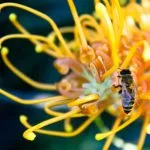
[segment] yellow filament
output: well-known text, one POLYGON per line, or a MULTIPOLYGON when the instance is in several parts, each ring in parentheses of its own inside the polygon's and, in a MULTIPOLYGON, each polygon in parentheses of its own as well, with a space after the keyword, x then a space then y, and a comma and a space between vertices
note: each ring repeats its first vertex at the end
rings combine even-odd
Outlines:
POLYGON ((139 99, 146 100, 150 100, 150 92, 146 93, 144 93, 139 95, 139 99))
POLYGON ((111 51, 112 56, 113 64, 112 68, 111 68, 106 72, 105 73, 102 77, 103 80, 108 76, 111 74, 118 68, 119 64, 119 58, 117 52, 118 51, 115 43, 116 39, 115 41, 115 36, 112 24, 110 18, 106 9, 104 5, 100 3, 96 5, 96 9, 97 13, 101 15, 102 16, 101 18, 103 19, 103 23, 105 23, 107 27, 108 31, 108 39, 109 39, 112 52, 111 51))
POLYGON ((83 50, 87 48, 87 42, 85 38, 85 36, 83 32, 82 27, 80 23, 80 20, 78 16, 77 11, 73 2, 73 0, 68 0, 68 3, 70 7, 73 17, 77 26, 77 29, 80 37, 81 43, 83 50))
MULTIPOLYGON (((1 38, 0 41, 0 49, 2 44, 2 43, 6 41, 7 40, 19 38, 20 39, 27 39, 32 40, 36 41, 34 40, 39 40, 46 43, 55 50, 58 51, 57 49, 58 49, 53 43, 46 38, 42 36, 37 35, 23 34, 10 34, 12 35, 7 35, 1 38)), ((54 51, 50 50, 49 49, 49 54, 50 52, 51 56, 58 58, 63 56, 58 52, 58 53, 54 51)), ((41 46, 39 43, 36 48, 40 48, 42 52, 43 51, 47 51, 42 47, 42 43, 41 46)))
POLYGON ((148 42, 144 41, 144 50, 142 56, 145 62, 149 61, 150 59, 150 46, 148 42))
POLYGON ((64 114, 64 115, 49 119, 42 122, 34 126, 33 126, 25 131, 23 134, 23 136, 25 139, 33 141, 34 140, 36 136, 34 132, 32 131, 35 131, 46 126, 57 122, 67 118, 73 115, 74 114, 78 113, 79 111, 80 113, 80 109, 79 108, 75 108, 77 109, 74 109, 69 112, 64 114))
POLYGON ((116 45, 117 49, 118 49, 120 45, 119 45, 123 29, 125 20, 123 12, 120 7, 119 1, 117 0, 111 0, 112 2, 113 8, 112 9, 114 10, 112 10, 114 13, 113 20, 115 32, 116 36, 115 35, 116 39, 116 43, 117 47, 116 45))
POLYGON ((92 26, 90 27, 94 27, 98 33, 98 36, 102 37, 100 36, 102 36, 102 32, 100 27, 99 26, 99 25, 93 17, 87 14, 82 15, 80 17, 80 21, 83 22, 85 20, 87 20, 91 23, 88 23, 92 26))
MULTIPOLYGON (((120 19, 122 14, 119 14, 121 11, 120 5, 118 0, 111 0, 111 2, 114 8, 115 7, 116 7, 118 15, 120 15, 119 19, 120 19)), ((114 21, 114 20, 113 19, 113 21, 114 21)))
POLYGON ((94 5, 97 5, 99 2, 99 0, 94 0, 94 5))
MULTIPOLYGON (((108 0, 103 0, 103 1, 106 6, 108 13, 111 14, 111 8, 108 0)), ((100 0, 95 0, 95 7, 99 2, 100 4, 100 0)))
MULTIPOLYGON (((22 33, 29 35, 32 35, 18 22, 17 17, 17 15, 13 13, 12 12, 9 16, 9 18, 14 26, 16 27, 16 29, 22 33)), ((33 38, 29 38, 30 41, 34 44, 41 47, 41 51, 43 51, 48 54, 51 55, 51 51, 49 51, 47 47, 46 50, 43 46, 43 44, 38 41, 37 40, 39 39, 34 39, 34 36, 33 38)), ((63 56, 62 52, 60 50, 53 42, 54 41, 48 40, 50 39, 45 38, 45 42, 47 39, 47 42, 45 43, 49 44, 49 45, 52 49, 56 51, 56 53, 57 53, 61 56, 63 56)))
MULTIPOLYGON (((9 19, 13 24, 16 28, 17 29, 22 33, 26 34, 30 34, 17 20, 17 15, 13 13, 12 12, 9 16, 9 19)), ((32 43, 34 43, 36 45, 41 44, 39 42, 33 39, 31 39, 32 43)))
POLYGON ((126 0, 119 0, 120 5, 123 6, 129 2, 126 0))
POLYGON ((0 10, 6 7, 16 7, 27 11, 34 14, 34 15, 38 16, 43 19, 47 21, 52 27, 56 34, 58 38, 62 44, 65 50, 64 53, 68 55, 69 57, 74 58, 73 54, 72 53, 69 49, 65 41, 58 28, 54 21, 48 16, 36 10, 20 4, 14 3, 4 3, 0 4, 0 10))
POLYGON ((149 134, 150 134, 150 124, 149 122, 146 128, 146 133, 149 134))
POLYGON ((68 99, 67 97, 63 96, 56 96, 50 97, 39 99, 33 99, 27 100, 29 99, 23 99, 13 95, 14 94, 11 94, 8 92, 2 89, 0 89, 0 94, 5 96, 10 99, 21 104, 28 105, 30 105, 42 103, 50 101, 58 100, 62 101, 68 99))
POLYGON ((56 85, 54 84, 48 84, 40 83, 36 81, 33 80, 24 74, 20 71, 14 66, 13 66, 9 60, 8 60, 7 56, 8 52, 9 52, 7 48, 3 48, 1 52, 2 56, 2 58, 7 67, 17 76, 24 81, 33 87, 38 88, 36 89, 47 90, 56 90, 56 85))
POLYGON ((103 0, 106 6, 107 10, 109 13, 110 15, 111 9, 111 8, 108 0, 103 0))
POLYGON ((89 67, 94 78, 96 78, 97 81, 100 82, 100 79, 99 74, 96 67, 93 63, 90 63, 89 67))
POLYGON ((119 16, 118 11, 116 7, 116 5, 114 1, 115 0, 111 0, 112 6, 111 5, 112 9, 112 21, 113 19, 112 23, 115 35, 115 39, 117 35, 117 32, 119 26, 119 22, 118 24, 119 20, 119 16))
MULTIPOLYGON (((69 26, 67 27, 63 27, 59 28, 60 32, 63 34, 71 33, 74 34, 75 37, 74 40, 68 42, 67 44, 70 49, 73 48, 73 50, 78 48, 78 47, 80 44, 80 42, 78 38, 76 38, 76 34, 75 27, 69 26)), ((56 37, 56 36, 55 32, 51 32, 48 36, 48 39, 52 41, 55 41, 56 37)))
POLYGON ((107 112, 113 116, 118 116, 118 114, 116 114, 116 107, 114 105, 110 105, 107 109, 107 112))
POLYGON ((44 42, 45 42, 50 45, 50 44, 49 40, 42 36, 37 35, 23 34, 10 34, 12 35, 7 35, 1 38, 0 41, 0 48, 2 44, 2 43, 6 41, 6 40, 20 38, 25 39, 29 39, 34 40, 32 39, 36 40, 34 39, 39 40, 40 40, 44 42))
POLYGON ((99 61, 102 65, 105 72, 107 71, 107 70, 103 61, 102 57, 100 56, 98 56, 98 59, 99 61))
MULTIPOLYGON (((42 47, 38 47, 38 45, 35 49, 36 52, 39 53, 42 51, 46 54, 50 56, 53 56, 55 58, 62 58, 65 56, 63 54, 59 54, 56 52, 54 52, 50 49, 46 48, 46 49, 42 47)), ((56 47, 55 51, 57 49, 56 47)), ((53 44, 53 46, 54 46, 54 45, 53 44)), ((58 49, 59 49, 59 48, 58 47, 58 49)))
POLYGON ((90 94, 92 95, 85 96, 82 98, 80 98, 70 103, 68 103, 68 106, 71 107, 79 105, 93 101, 100 99, 98 98, 100 97, 96 94, 90 94))
MULTIPOLYGON (((69 100, 65 100, 61 101, 63 100, 58 101, 60 100, 52 101, 49 103, 45 105, 44 110, 47 114, 54 116, 60 116, 64 114, 64 113, 53 110, 51 108, 55 106, 59 106, 70 102, 75 100, 73 99, 67 99, 69 100)), ((79 113, 71 116, 73 117, 71 118, 81 117, 86 116, 84 114, 79 113)))
POLYGON ((67 27, 63 27, 59 28, 59 29, 62 34, 73 33, 74 31, 74 26, 65 26, 67 27))
POLYGON ((73 131, 73 127, 71 123, 71 118, 66 118, 64 121, 64 130, 67 132, 72 132, 73 131))
POLYGON ((96 134, 95 139, 97 140, 101 140, 113 134, 114 134, 119 131, 123 129, 130 124, 140 117, 140 114, 142 113, 138 112, 136 113, 132 116, 131 117, 131 118, 118 127, 116 130, 110 131, 109 132, 96 134))
MULTIPOLYGON (((118 54, 117 53, 115 42, 115 39, 113 27, 109 16, 107 11, 105 7, 102 3, 100 3, 96 5, 96 10, 98 14, 99 14, 101 19, 104 19, 102 20, 104 24, 105 23, 107 27, 108 31, 108 36, 110 43, 112 51, 112 55, 118 54)), ((115 60, 114 56, 113 59, 114 60, 115 60)))
POLYGON ((58 105, 62 105, 67 103, 71 101, 69 100, 65 100, 63 101, 59 100, 61 101, 55 100, 53 101, 52 101, 44 106, 44 111, 48 114, 52 116, 60 116, 64 114, 65 113, 59 112, 57 110, 57 112, 51 109, 49 108, 51 108, 58 105))
MULTIPOLYGON (((66 26, 68 27, 63 27, 59 28, 59 29, 62 35, 63 34, 74 33, 74 27, 70 26, 66 26)), ((54 31, 52 32, 48 35, 48 39, 53 42, 55 41, 56 37, 56 33, 54 31)))
MULTIPOLYGON (((110 135, 106 141, 104 146, 103 149, 104 150, 108 150, 112 142, 114 135, 113 133, 112 135, 110 135)), ((117 129, 122 119, 122 117, 118 117, 115 122, 113 126, 111 131, 113 131, 117 129)))
POLYGON ((74 32, 74 34, 75 40, 78 46, 78 48, 81 48, 82 44, 81 46, 80 38, 78 34, 78 30, 77 27, 75 27, 74 32))
POLYGON ((103 32, 102 31, 98 24, 94 18, 90 16, 86 15, 82 15, 80 18, 80 20, 81 20, 84 33, 87 40, 88 41, 91 43, 97 41, 103 40, 104 38, 103 32), (91 28, 91 29, 89 28, 90 26, 91 28))
POLYGON ((122 64, 120 68, 123 69, 127 68, 131 61, 133 56, 134 56, 135 53, 138 47, 142 45, 144 42, 145 41, 142 41, 138 42, 131 47, 131 49, 130 49, 128 54, 122 64))
POLYGON ((112 67, 103 74, 102 79, 103 80, 113 73, 118 67, 118 65, 113 65, 112 67))
POLYGON ((143 147, 146 135, 146 128, 149 122, 149 116, 147 115, 144 120, 143 126, 141 132, 139 140, 137 146, 137 150, 142 150, 142 146, 143 147))
MULTIPOLYGON (((76 35, 75 31, 75 27, 73 26, 68 26, 64 27, 60 27, 59 29, 61 33, 62 34, 66 34, 71 33, 75 35, 76 36, 75 33, 76 35)), ((74 45, 74 47, 74 48, 75 48, 80 45, 80 42, 78 40, 80 39, 76 39, 76 37, 71 41, 70 40, 68 44, 67 42, 68 47, 71 48, 73 47, 72 45, 74 45)), ((52 32, 48 35, 48 39, 54 42, 56 38, 56 36, 57 36, 55 32, 54 31, 52 32)))
POLYGON ((89 43, 93 43, 93 42, 98 41, 103 38, 99 37, 101 36, 98 36, 97 32, 92 29, 88 29, 88 26, 92 26, 90 27, 94 26, 90 24, 92 23, 84 21, 85 22, 81 24, 83 24, 83 28, 84 32, 86 38, 89 43))
MULTIPOLYGON (((66 26, 68 27, 63 27, 59 28, 59 29, 62 34, 73 33, 74 31, 74 27, 70 26, 66 26)), ((53 32, 51 32, 48 36, 49 39, 54 39, 51 41, 55 40, 56 36, 56 34, 53 30, 53 32)))
MULTIPOLYGON (((75 136, 79 134, 93 122, 97 117, 98 116, 102 113, 104 109, 100 109, 102 110, 98 110, 100 111, 94 115, 90 117, 82 124, 76 129, 72 132, 68 133, 59 131, 51 131, 40 129, 39 129, 34 132, 37 132, 43 134, 52 136, 53 134, 53 136, 66 137, 71 137, 75 136)), ((25 116, 21 116, 20 119, 21 123, 27 128, 31 128, 32 127, 27 121, 27 117, 25 116)))
POLYGON ((134 20, 138 22, 140 26, 141 20, 141 14, 143 14, 143 10, 141 6, 135 2, 133 4, 131 1, 130 5, 129 5, 124 9, 126 16, 130 16, 134 18, 134 20), (134 11, 131 10, 135 9, 134 10, 134 11))

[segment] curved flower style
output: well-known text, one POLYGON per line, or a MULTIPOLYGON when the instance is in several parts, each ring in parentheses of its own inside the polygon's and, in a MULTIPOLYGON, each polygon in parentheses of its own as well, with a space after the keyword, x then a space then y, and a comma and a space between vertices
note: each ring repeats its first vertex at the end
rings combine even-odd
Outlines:
POLYGON ((150 133, 149 101, 150 99, 150 37, 150 0, 142 0, 141 5, 133 1, 126 5, 121 7, 118 0, 112 0, 110 1, 104 0, 104 4, 100 3, 99 0, 95 0, 95 8, 94 15, 85 14, 78 16, 73 0, 68 0, 68 1, 75 23, 74 27, 64 27, 59 29, 52 19, 46 15, 38 11, 23 5, 15 3, 4 3, 0 4, 0 10, 6 7, 14 7, 22 9, 42 18, 48 22, 54 31, 46 37, 29 33, 19 22, 16 14, 10 14, 9 18, 12 23, 22 34, 13 34, 4 36, 0 40, 1 46, 4 41, 16 38, 27 39, 35 45, 35 51, 38 53, 44 53, 53 57, 56 59, 54 65, 60 74, 65 75, 60 82, 53 84, 45 84, 35 81, 28 77, 14 66, 8 59, 9 50, 5 47, 1 47, 1 52, 2 58, 7 67, 17 76, 25 82, 34 87, 41 90, 58 91, 60 95, 41 99, 25 100, 15 96, 2 89, 0 89, 1 94, 19 103, 29 105, 37 104, 47 102, 44 107, 46 113, 55 117, 44 121, 36 125, 30 125, 26 116, 20 116, 20 122, 28 129, 23 133, 23 137, 31 141, 35 139, 36 135, 35 133, 64 137, 70 137, 75 136, 80 133, 98 117, 103 111, 107 111, 112 115, 116 117, 116 121, 115 121, 111 131, 104 133, 99 133, 95 135, 96 140, 100 140, 104 138, 108 137, 103 148, 105 150, 109 149, 115 133, 118 132, 133 122, 141 116, 144 120, 144 121, 137 147, 140 150, 144 143, 146 133, 150 133), (116 76, 118 69, 130 69, 136 86, 136 98, 134 107, 130 114, 126 115, 123 110, 121 105, 120 96, 114 86, 118 80, 116 76), (53 131, 42 129, 44 127, 60 121, 64 119, 64 125, 65 131, 53 131), (87 120, 76 129, 74 131, 71 123, 71 119, 80 117, 87 117, 87 120), (65 105, 69 108, 68 112, 59 112, 52 109, 51 107, 60 106, 65 105), (66 40, 65 35, 71 34, 72 38, 66 40))

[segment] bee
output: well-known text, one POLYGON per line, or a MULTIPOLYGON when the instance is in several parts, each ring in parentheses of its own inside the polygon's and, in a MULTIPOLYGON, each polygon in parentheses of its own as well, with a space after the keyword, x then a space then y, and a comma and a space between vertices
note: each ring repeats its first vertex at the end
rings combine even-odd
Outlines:
POLYGON ((135 99, 135 92, 136 94, 135 90, 134 81, 130 70, 128 69, 125 69, 121 70, 118 76, 120 80, 119 82, 121 83, 117 86, 115 87, 120 87, 119 93, 121 96, 121 100, 124 112, 127 114, 130 113, 133 107, 135 99))

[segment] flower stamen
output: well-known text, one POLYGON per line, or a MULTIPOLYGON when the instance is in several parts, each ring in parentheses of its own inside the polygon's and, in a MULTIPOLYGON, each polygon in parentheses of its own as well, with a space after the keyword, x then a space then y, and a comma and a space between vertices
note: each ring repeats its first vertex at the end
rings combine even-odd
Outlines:
POLYGON ((54 21, 48 16, 36 10, 26 6, 20 4, 14 3, 2 3, 4 4, 0 4, 0 10, 1 10, 6 7, 16 7, 27 11, 35 15, 40 17, 41 18, 45 20, 51 25, 55 32, 58 38, 62 44, 64 48, 65 51, 63 52, 72 58, 74 58, 73 54, 72 53, 68 47, 65 41, 58 28, 54 21))
POLYGON ((143 125, 140 136, 137 146, 137 149, 140 150, 141 150, 144 144, 145 139, 146 135, 146 128, 148 124, 150 119, 148 115, 146 116, 145 116, 143 125))
MULTIPOLYGON (((66 104, 72 101, 74 101, 74 99, 59 100, 58 98, 58 100, 54 100, 45 105, 44 110, 46 113, 52 116, 60 116, 64 114, 64 113, 53 110, 52 111, 52 107, 60 105, 66 104)), ((70 117, 72 118, 76 118, 86 116, 84 114, 80 113, 76 114, 75 114, 70 117)))
POLYGON ((95 139, 97 140, 101 140, 117 132, 121 130, 133 122, 140 117, 141 113, 138 112, 136 113, 133 115, 132 115, 130 119, 126 121, 122 124, 115 130, 104 133, 102 133, 96 134, 95 139))
POLYGON ((62 100, 60 101, 68 99, 67 97, 63 96, 56 96, 50 97, 39 99, 33 99, 27 100, 29 99, 23 99, 16 96, 2 89, 0 89, 0 94, 1 94, 14 101, 18 103, 26 105, 30 105, 42 103, 56 100, 59 101, 57 100, 62 100))
POLYGON ((64 130, 67 132, 72 132, 73 131, 73 127, 71 123, 71 118, 66 118, 64 121, 64 130))
POLYGON ((117 53, 118 51, 115 43, 116 39, 115 40, 115 35, 111 21, 111 20, 105 7, 102 3, 100 3, 96 5, 96 10, 97 14, 99 14, 101 19, 102 19, 103 26, 105 26, 106 24, 108 32, 107 36, 108 34, 108 39, 109 39, 112 52, 111 53, 113 62, 113 66, 106 72, 104 74, 102 77, 102 81, 103 80, 111 74, 118 68, 119 64, 119 59, 117 58, 119 58, 117 53))
MULTIPOLYGON (((9 18, 12 23, 18 30, 19 31, 24 34, 30 35, 32 34, 28 32, 30 31, 28 31, 21 25, 17 19, 17 15, 15 13, 11 13, 9 16, 9 18)), ((34 39, 29 39, 32 43, 36 45, 36 52, 42 52, 42 51, 46 53, 51 55, 51 53, 48 49, 48 47, 44 47, 44 45, 38 41, 37 40, 39 39, 36 39, 32 38, 34 39), (37 49, 41 48, 40 49, 40 50, 37 49)), ((63 56, 62 52, 60 50, 55 44, 53 41, 49 40, 48 41, 46 37, 47 42, 45 43, 49 44, 49 45, 52 49, 56 51, 56 53, 57 53, 61 56, 63 56)))
MULTIPOLYGON (((115 132, 114 134, 110 135, 106 141, 104 145, 103 150, 108 150, 112 142, 114 135, 115 137, 115 132)), ((117 118, 111 130, 112 131, 116 130, 121 122, 122 121, 122 117, 117 117, 117 118)))
POLYGON ((79 37, 80 35, 81 44, 83 48, 83 50, 87 48, 87 42, 85 38, 85 36, 83 32, 79 17, 77 13, 77 11, 73 2, 73 0, 68 0, 68 3, 70 7, 70 9, 74 19, 77 26, 79 37))
POLYGON ((38 89, 45 90, 56 90, 56 84, 48 84, 40 83, 36 81, 33 80, 27 76, 19 70, 14 66, 13 65, 8 59, 7 56, 9 51, 8 49, 4 47, 4 49, 3 47, 1 51, 2 57, 2 58, 7 67, 17 76, 24 81, 30 85, 38 89), (7 54, 6 52, 7 49, 7 54))
POLYGON ((68 103, 68 106, 71 107, 79 105, 93 101, 95 101, 99 99, 99 96, 96 94, 90 94, 92 95, 85 96, 82 98, 80 98, 70 103, 68 103))
POLYGON ((120 68, 122 69, 126 69, 129 65, 136 51, 139 47, 140 46, 145 42, 143 41, 139 41, 141 42, 138 42, 131 47, 128 54, 122 64, 120 68))
POLYGON ((33 141, 35 139, 36 135, 34 132, 35 131, 46 126, 57 122, 72 116, 74 114, 76 114, 81 111, 79 110, 81 109, 77 108, 72 110, 67 113, 66 113, 63 115, 50 119, 49 119, 37 124, 38 125, 33 126, 25 131, 23 134, 23 136, 25 139, 33 141))
MULTIPOLYGON (((93 122, 104 110, 103 108, 98 111, 100 112, 98 112, 92 116, 90 117, 76 129, 73 131, 69 133, 65 132, 57 131, 52 131, 41 129, 35 130, 35 132, 47 135, 63 137, 71 137, 75 136, 79 134, 93 122)), ((33 127, 27 122, 27 117, 24 117, 20 116, 20 120, 21 122, 25 127, 30 129, 31 128, 33 127)))

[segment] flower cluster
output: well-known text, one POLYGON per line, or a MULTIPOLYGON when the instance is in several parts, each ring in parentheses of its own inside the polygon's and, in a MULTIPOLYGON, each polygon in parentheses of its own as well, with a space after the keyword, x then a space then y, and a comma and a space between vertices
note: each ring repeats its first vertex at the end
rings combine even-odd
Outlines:
POLYGON ((35 139, 37 133, 54 136, 67 137, 77 136, 80 133, 96 119, 104 110, 116 117, 114 124, 111 130, 105 133, 99 133, 95 135, 96 140, 107 138, 103 149, 107 150, 111 144, 116 133, 130 124, 140 117, 142 117, 144 121, 137 147, 140 150, 143 146, 146 134, 150 132, 150 111, 150 107, 149 103, 150 97, 150 17, 150 0, 142 0, 141 4, 138 4, 134 1, 129 2, 126 6, 121 6, 122 1, 114 0, 104 0, 104 4, 96 0, 94 1, 95 5, 94 14, 92 15, 86 14, 78 15, 76 8, 72 0, 67 0, 76 25, 66 27, 58 28, 54 21, 48 16, 38 11, 23 5, 15 3, 4 3, 0 4, 0 10, 6 7, 14 7, 22 9, 31 13, 47 21, 53 29, 53 32, 46 37, 39 35, 34 35, 28 31, 20 24, 16 14, 10 14, 9 18, 11 22, 22 34, 12 34, 4 36, 0 40, 1 52, 2 58, 7 67, 17 76, 25 82, 34 87, 41 90, 58 91, 60 95, 41 99, 24 100, 0 88, 0 94, 4 95, 12 100, 22 104, 30 105, 42 103, 45 103, 44 109, 46 113, 53 117, 36 125, 29 124, 27 116, 20 115, 20 122, 28 129, 23 133, 23 137, 31 141, 35 139), (35 45, 35 51, 38 53, 44 53, 55 58, 54 66, 60 74, 64 75, 63 79, 59 82, 54 84, 44 84, 33 80, 16 68, 8 59, 9 49, 1 46, 4 41, 15 38, 27 39, 35 45), (135 103, 133 109, 129 115, 126 115, 123 110, 121 103, 121 98, 117 91, 113 85, 116 84, 115 73, 117 73, 119 69, 130 69, 135 83, 136 91, 135 103), (42 129, 44 127, 52 124, 64 120, 64 131, 53 131, 42 129), (71 123, 71 119, 79 118, 80 117, 86 117, 87 119, 78 128, 74 130, 71 123), (52 107, 66 105, 68 108, 68 112, 63 112, 55 111, 52 107), (64 36, 71 33, 72 38, 66 40, 64 36))

